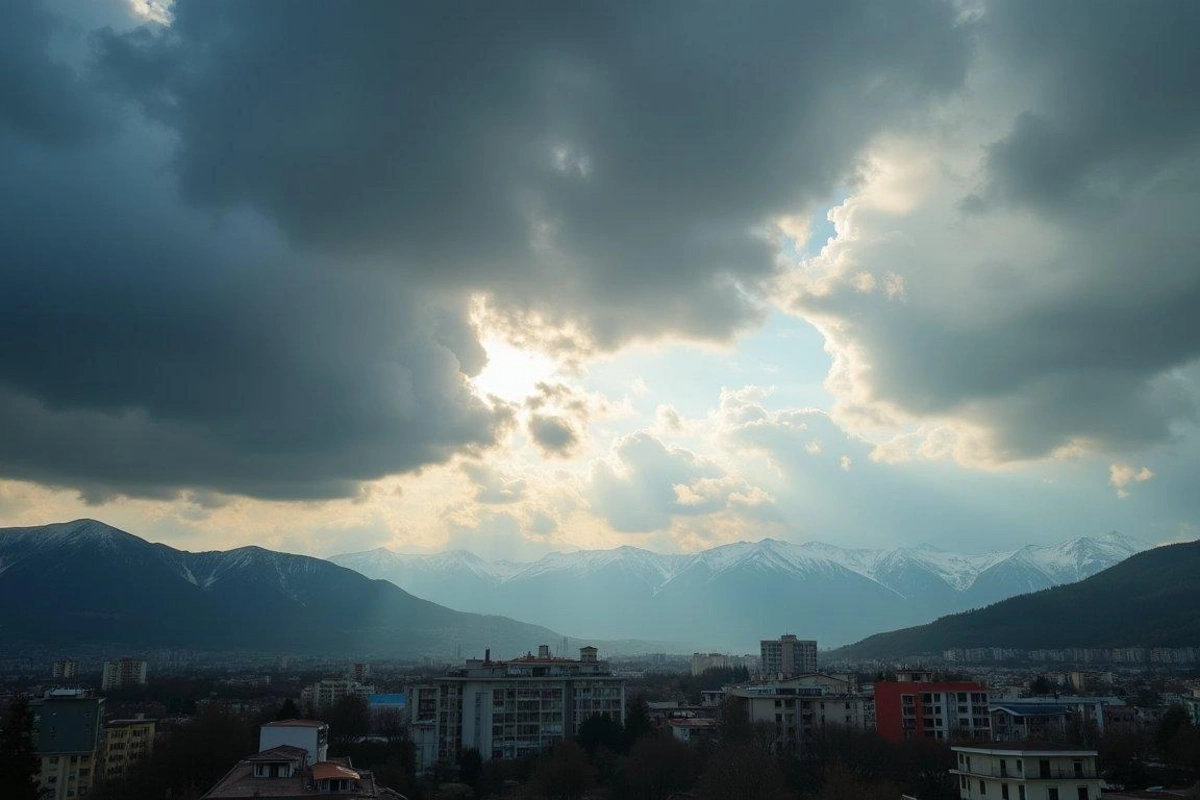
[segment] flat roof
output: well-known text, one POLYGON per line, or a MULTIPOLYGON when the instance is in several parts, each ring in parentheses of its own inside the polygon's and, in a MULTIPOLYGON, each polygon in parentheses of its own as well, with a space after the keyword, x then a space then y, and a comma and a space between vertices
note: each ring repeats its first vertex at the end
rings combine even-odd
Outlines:
POLYGON ((288 720, 275 721, 264 723, 262 727, 321 727, 327 725, 323 721, 307 719, 292 719, 288 720))
POLYGON ((991 709, 996 710, 1003 710, 1015 716, 1034 716, 1069 713, 1069 706, 1064 704, 1021 704, 993 703, 991 709))
POLYGON ((972 745, 952 745, 952 751, 987 752, 1044 753, 1070 753, 1096 756, 1098 751, 1086 747, 1055 742, 1035 741, 1022 741, 1018 742, 992 742, 976 746, 972 745))

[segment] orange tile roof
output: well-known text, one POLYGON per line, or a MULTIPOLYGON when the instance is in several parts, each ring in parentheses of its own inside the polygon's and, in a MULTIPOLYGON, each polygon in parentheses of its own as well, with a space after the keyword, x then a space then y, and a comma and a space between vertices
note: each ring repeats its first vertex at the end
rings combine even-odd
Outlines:
POLYGON ((336 779, 348 779, 357 780, 361 778, 359 773, 342 765, 331 762, 320 762, 312 766, 312 772, 313 780, 336 779))

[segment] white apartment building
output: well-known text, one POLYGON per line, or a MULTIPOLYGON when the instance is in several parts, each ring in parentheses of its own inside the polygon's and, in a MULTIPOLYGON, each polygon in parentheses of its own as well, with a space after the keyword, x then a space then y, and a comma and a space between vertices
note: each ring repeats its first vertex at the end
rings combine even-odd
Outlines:
POLYGON ((800 640, 793 634, 786 634, 775 640, 760 640, 762 674, 768 678, 785 678, 817 671, 817 642, 813 640, 800 640))
POLYGON ((870 731, 876 730, 875 702, 873 697, 854 693, 855 686, 848 679, 832 675, 808 674, 785 680, 726 688, 725 697, 739 704, 751 723, 766 723, 775 727, 777 746, 789 747, 807 739, 824 728, 834 726, 870 731))
POLYGON ((147 661, 127 657, 115 661, 104 663, 101 684, 101 690, 106 691, 129 686, 145 685, 147 678, 147 661))
POLYGON ((467 660, 464 666, 433 682, 408 688, 410 722, 420 770, 427 770, 437 761, 454 764, 463 749, 476 749, 485 760, 514 758, 538 753, 554 743, 574 736, 582 722, 594 714, 604 714, 623 724, 625 716, 625 680, 611 674, 607 662, 598 660, 596 647, 581 647, 579 660, 551 657, 548 646, 542 645, 537 655, 531 654, 507 661, 492 661, 489 654, 483 659, 467 660))
POLYGON ((58 679, 70 679, 78 677, 78 661, 71 659, 64 659, 53 662, 52 669, 52 677, 58 679))
POLYGON ((958 762, 952 772, 957 778, 961 800, 1095 800, 1101 797, 1101 780, 1097 769, 1097 751, 1054 743, 1021 742, 1008 744, 994 743, 978 746, 957 746, 952 748, 958 762))

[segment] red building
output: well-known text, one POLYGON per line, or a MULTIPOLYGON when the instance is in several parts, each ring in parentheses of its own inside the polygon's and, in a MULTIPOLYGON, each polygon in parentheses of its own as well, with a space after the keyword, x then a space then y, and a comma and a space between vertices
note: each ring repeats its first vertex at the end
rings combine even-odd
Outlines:
POLYGON ((987 688, 984 683, 973 681, 933 682, 928 673, 898 673, 898 680, 876 682, 874 688, 877 732, 886 739, 897 742, 908 738, 955 739, 991 739, 991 734, 987 688))

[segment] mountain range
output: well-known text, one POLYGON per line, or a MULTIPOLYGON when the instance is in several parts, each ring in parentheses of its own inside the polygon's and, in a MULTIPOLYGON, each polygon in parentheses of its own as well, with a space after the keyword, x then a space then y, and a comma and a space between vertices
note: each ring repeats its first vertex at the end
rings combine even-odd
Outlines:
POLYGON ((876 635, 833 653, 831 657, 854 660, 871 659, 895 660, 937 654, 951 648, 993 647, 1027 649, 1053 648, 1200 647, 1200 541, 1155 548, 1138 554, 1080 582, 1009 599, 986 608, 947 616, 927 625, 876 635))
POLYGON ((322 559, 247 547, 227 551, 189 552, 148 541, 91 519, 36 527, 0 529, 0 638, 7 643, 50 646, 107 645, 135 648, 170 648, 399 657, 450 656, 457 650, 481 655, 489 646, 498 655, 522 653, 542 643, 558 643, 562 636, 547 629, 498 616, 458 612, 416 597, 386 581, 373 580, 322 559))
POLYGON ((754 652, 759 639, 791 631, 826 645, 845 644, 876 632, 920 624, 951 612, 984 606, 1015 595, 1078 581, 1146 549, 1146 544, 1114 532, 1096 537, 1081 537, 1060 544, 978 554, 953 553, 928 546, 880 550, 848 549, 818 542, 795 544, 771 539, 734 543, 691 554, 661 554, 632 547, 550 554, 534 562, 488 561, 462 550, 426 555, 396 553, 385 548, 334 556, 329 560, 373 578, 386 579, 415 594, 458 609, 511 615, 550 627, 608 639, 632 638, 694 643, 702 647, 754 652))

